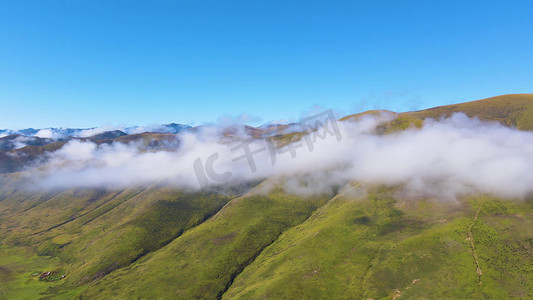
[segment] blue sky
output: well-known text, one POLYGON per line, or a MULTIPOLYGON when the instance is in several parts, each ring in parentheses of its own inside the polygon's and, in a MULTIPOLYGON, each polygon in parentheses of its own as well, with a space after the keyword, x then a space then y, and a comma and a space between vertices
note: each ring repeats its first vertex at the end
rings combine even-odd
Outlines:
POLYGON ((85 127, 113 124, 139 125, 174 122, 200 124, 205 121, 215 121, 222 115, 238 116, 243 113, 254 116, 254 124, 275 120, 294 119, 316 106, 335 109, 344 114, 376 108, 404 111, 484 98, 501 94, 533 92, 533 4, 529 1, 193 1, 114 1, 78 0, 12 1, 0 0, 0 128, 51 127, 85 127))

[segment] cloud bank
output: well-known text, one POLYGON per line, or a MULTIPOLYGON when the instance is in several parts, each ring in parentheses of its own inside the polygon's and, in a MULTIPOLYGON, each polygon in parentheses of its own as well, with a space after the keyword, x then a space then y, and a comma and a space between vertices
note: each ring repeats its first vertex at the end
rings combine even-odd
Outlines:
POLYGON ((366 116, 354 122, 338 122, 338 136, 330 134, 316 135, 311 147, 305 138, 278 149, 272 149, 267 141, 260 139, 252 140, 241 131, 237 137, 222 137, 222 129, 214 127, 206 127, 195 133, 185 132, 179 135, 180 141, 179 147, 170 151, 147 151, 139 144, 125 144, 97 145, 91 142, 71 141, 58 151, 48 154, 44 164, 36 171, 30 171, 28 176, 41 188, 93 187, 121 188, 137 185, 162 183, 184 188, 198 189, 206 184, 213 185, 278 176, 284 176, 287 189, 312 192, 351 181, 374 184, 403 185, 414 191, 447 198, 474 192, 488 193, 507 198, 524 196, 533 189, 533 133, 520 131, 493 123, 488 123, 469 118, 461 114, 455 114, 450 119, 426 121, 421 129, 413 128, 393 134, 381 135, 376 129, 387 117, 366 116), (245 144, 254 154, 250 156, 245 155, 245 144), (309 184, 302 184, 302 177, 309 184))

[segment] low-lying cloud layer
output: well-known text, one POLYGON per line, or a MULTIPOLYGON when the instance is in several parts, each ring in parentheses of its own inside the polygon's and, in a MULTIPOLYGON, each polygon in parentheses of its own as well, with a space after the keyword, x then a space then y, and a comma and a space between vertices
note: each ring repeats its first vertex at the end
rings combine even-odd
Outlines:
POLYGON ((238 139, 221 138, 220 131, 215 128, 207 127, 197 133, 185 132, 179 135, 181 144, 173 151, 146 152, 139 144, 125 144, 97 145, 90 142, 70 141, 61 149, 48 155, 46 164, 29 175, 41 187, 101 187, 118 188, 155 183, 164 183, 186 188, 197 189, 206 184, 213 185, 266 178, 272 176, 285 176, 286 188, 298 191, 317 192, 324 188, 350 181, 396 185, 404 185, 415 191, 448 198, 461 194, 476 192, 489 193, 504 197, 523 197, 533 189, 533 133, 520 131, 496 124, 473 120, 461 114, 457 114, 448 119, 437 121, 426 121, 421 129, 414 128, 392 134, 383 135, 377 133, 376 127, 383 122, 384 116, 378 117, 367 116, 354 122, 338 122, 338 134, 311 135, 316 139, 303 139, 277 150, 270 147, 266 140, 256 140, 252 143, 244 142, 248 137, 241 133, 238 139), (311 184, 303 187, 300 178, 306 178, 311 184), (253 155, 245 156, 246 144, 251 149, 253 155))

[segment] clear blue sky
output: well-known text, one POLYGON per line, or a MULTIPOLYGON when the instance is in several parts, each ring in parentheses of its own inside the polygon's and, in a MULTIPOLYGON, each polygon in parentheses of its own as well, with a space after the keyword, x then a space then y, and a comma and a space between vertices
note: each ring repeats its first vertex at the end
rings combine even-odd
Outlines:
POLYGON ((214 121, 221 115, 247 113, 264 121, 295 118, 314 105, 338 109, 347 114, 374 107, 402 111, 483 98, 508 93, 533 93, 533 5, 531 1, 214 1, 179 1, 13 0, 0 0, 0 128, 46 127, 53 126, 87 127, 108 124, 139 125, 174 122, 199 124, 205 121, 214 121))

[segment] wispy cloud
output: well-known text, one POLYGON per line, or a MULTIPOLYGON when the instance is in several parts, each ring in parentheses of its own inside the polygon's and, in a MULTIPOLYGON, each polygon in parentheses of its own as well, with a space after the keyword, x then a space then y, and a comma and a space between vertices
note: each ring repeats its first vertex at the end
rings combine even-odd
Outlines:
POLYGON ((48 155, 46 165, 37 172, 30 172, 31 176, 42 187, 106 187, 117 188, 158 182, 197 190, 200 186, 193 164, 200 158, 203 162, 214 153, 218 153, 212 169, 218 174, 231 173, 231 177, 219 184, 235 181, 259 179, 275 176, 290 178, 284 182, 288 189, 314 191, 350 181, 396 185, 403 185, 417 192, 448 198, 461 194, 476 192, 490 193, 504 197, 522 197, 533 189, 533 133, 520 131, 493 123, 486 123, 457 114, 448 119, 426 121, 422 128, 413 128, 393 134, 381 135, 376 129, 383 121, 383 117, 367 116, 353 122, 339 122, 341 141, 331 137, 316 140, 312 152, 307 148, 303 139, 296 143, 294 158, 286 147, 277 151, 275 164, 267 150, 253 156, 257 169, 252 171, 247 159, 235 160, 241 153, 235 150, 236 146, 248 137, 242 131, 238 139, 229 140, 221 138, 221 129, 214 127, 206 127, 195 133, 188 132, 180 134, 180 145, 171 151, 147 152, 138 144, 125 144, 97 145, 90 142, 71 141, 60 150, 48 155), (300 185, 302 177, 313 184, 300 185))

